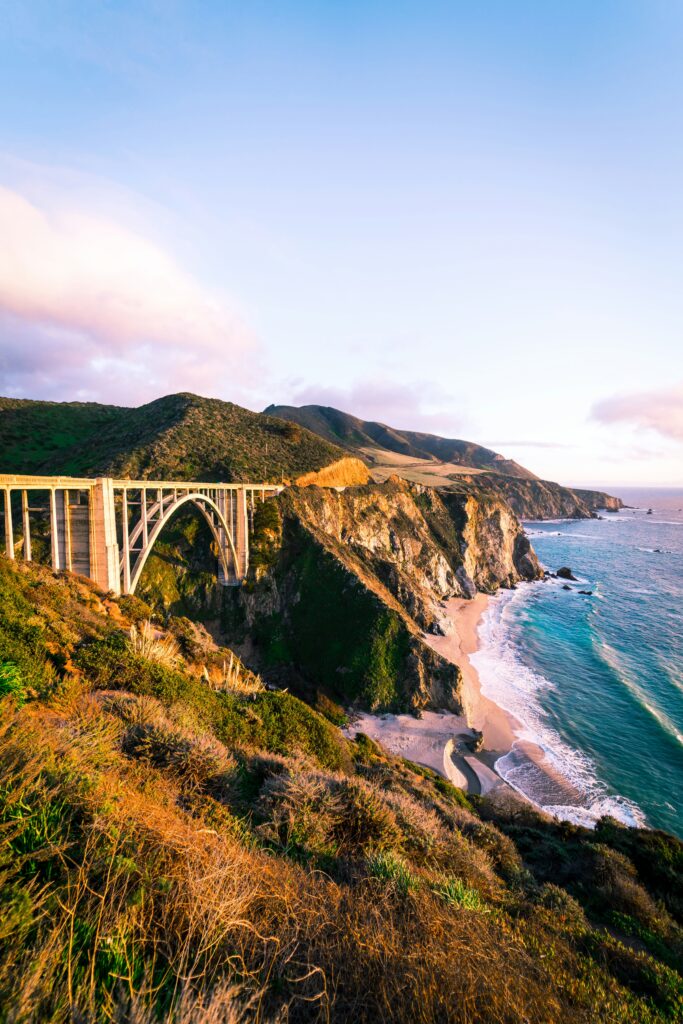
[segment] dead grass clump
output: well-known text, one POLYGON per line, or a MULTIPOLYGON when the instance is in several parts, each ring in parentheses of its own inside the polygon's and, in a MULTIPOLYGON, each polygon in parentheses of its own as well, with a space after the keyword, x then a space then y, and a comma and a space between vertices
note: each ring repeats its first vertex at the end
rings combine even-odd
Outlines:
MULTIPOLYGON (((247 1024, 255 1019, 259 1004, 263 998, 263 992, 254 994, 245 993, 243 986, 232 984, 220 984, 210 993, 198 992, 188 987, 181 991, 173 1013, 173 1024, 247 1024)), ((159 1024, 159 1016, 139 996, 135 996, 125 1011, 125 1024, 159 1024)), ((278 1013, 277 1017, 259 1017, 263 1024, 278 1024, 283 1019, 278 1013)))
POLYGON ((226 777, 233 772, 237 763, 218 742, 206 736, 187 735, 159 725, 145 724, 130 725, 123 741, 123 751, 131 756, 146 760, 157 768, 169 770, 186 786, 192 789, 204 789, 208 786, 224 783, 226 777))
POLYGON ((664 917, 668 918, 665 912, 659 908, 643 886, 638 882, 636 868, 626 856, 601 844, 594 844, 593 849, 594 882, 597 889, 617 911, 631 916, 646 927, 656 931, 661 929, 664 917))
POLYGON ((288 853, 300 851, 316 854, 332 852, 332 839, 340 811, 340 801, 330 785, 330 779, 318 773, 288 771, 282 774, 271 775, 265 782, 261 790, 258 808, 260 814, 266 819, 258 830, 263 837, 276 842, 288 853))
POLYGON ((135 624, 131 625, 129 633, 129 642, 131 649, 134 653, 168 668, 175 668, 180 660, 180 649, 178 643, 171 635, 161 633, 147 618, 139 626, 135 624))
POLYGON ((220 666, 203 667, 202 674, 204 678, 215 691, 226 692, 239 696, 248 697, 265 691, 265 687, 260 677, 249 671, 231 651, 228 658, 223 660, 220 666))
POLYGON ((444 836, 444 827, 435 812, 403 790, 398 788, 383 790, 384 799, 395 815, 398 824, 405 839, 406 847, 414 854, 428 854, 444 836))
POLYGON ((117 717, 125 724, 134 726, 157 725, 165 725, 168 721, 167 714, 161 702, 153 697, 145 695, 139 695, 118 691, 97 691, 94 696, 104 711, 117 717))
POLYGON ((334 835, 341 852, 350 853, 373 850, 378 851, 402 847, 403 841, 403 834, 394 812, 379 790, 362 780, 342 778, 336 787, 336 794, 339 798, 340 814, 335 825, 334 835))
POLYGON ((309 853, 334 853, 340 856, 353 857, 363 856, 367 852, 401 848, 404 838, 403 832, 392 809, 383 794, 367 783, 342 776, 307 770, 302 766, 290 765, 285 771, 267 779, 262 787, 258 810, 265 819, 259 830, 261 834, 280 843, 289 852, 304 850, 309 853))

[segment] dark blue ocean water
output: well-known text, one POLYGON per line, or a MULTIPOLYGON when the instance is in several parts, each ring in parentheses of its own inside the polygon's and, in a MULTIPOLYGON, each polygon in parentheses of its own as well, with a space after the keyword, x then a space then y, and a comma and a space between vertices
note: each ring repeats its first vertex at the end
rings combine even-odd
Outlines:
MULTIPOLYGON (((481 650, 474 657, 485 693, 517 716, 523 726, 523 737, 542 746, 553 766, 581 792, 580 807, 551 806, 555 813, 588 823, 607 812, 627 822, 664 828, 683 837, 683 491, 620 489, 622 499, 633 507, 599 520, 525 524, 537 554, 547 569, 570 566, 580 581, 566 591, 561 580, 522 586, 493 599, 480 628, 481 650), (594 591, 592 596, 580 595, 581 589, 594 591)), ((549 806, 533 772, 525 772, 509 758, 498 762, 500 772, 537 802, 549 806)))

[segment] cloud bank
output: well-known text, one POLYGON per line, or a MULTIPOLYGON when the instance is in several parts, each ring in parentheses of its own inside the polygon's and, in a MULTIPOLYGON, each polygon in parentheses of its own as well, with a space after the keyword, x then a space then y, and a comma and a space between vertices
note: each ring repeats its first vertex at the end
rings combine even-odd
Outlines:
POLYGON ((611 397, 596 404, 592 410, 593 417, 604 423, 627 422, 641 428, 653 429, 663 436, 678 441, 683 441, 683 383, 671 388, 611 397))
POLYGON ((18 192, 0 186, 0 393, 59 399, 83 398, 135 404, 172 390, 199 390, 215 394, 221 385, 245 381, 245 355, 254 343, 239 315, 224 298, 203 287, 177 264, 171 255, 153 241, 106 218, 81 212, 37 206, 18 192))

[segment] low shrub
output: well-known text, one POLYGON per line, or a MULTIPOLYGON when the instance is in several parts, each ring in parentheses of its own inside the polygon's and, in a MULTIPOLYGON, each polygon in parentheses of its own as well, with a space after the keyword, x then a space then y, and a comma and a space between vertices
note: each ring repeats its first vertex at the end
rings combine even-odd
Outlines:
POLYGON ((335 825, 334 835, 341 852, 352 853, 368 850, 380 851, 400 847, 403 841, 403 835, 394 813, 382 795, 371 785, 361 780, 341 779, 336 789, 340 804, 340 813, 335 825))
POLYGON ((24 703, 26 699, 26 687, 20 671, 16 665, 11 662, 0 662, 0 698, 9 696, 13 698, 16 703, 20 705, 24 703))
POLYGON ((547 883, 542 886, 538 895, 538 903, 543 907, 552 912, 563 926, 578 930, 584 930, 587 926, 587 920, 583 909, 576 899, 569 894, 565 889, 551 883, 547 883))
POLYGON ((462 878, 442 877, 432 887, 432 891, 449 905, 475 911, 483 911, 487 909, 478 891, 466 885, 462 878))
POLYGON ((348 716, 343 707, 333 701, 322 692, 318 691, 315 698, 314 706, 316 711, 325 717, 328 721, 340 728, 344 728, 348 724, 349 720, 348 716))
POLYGON ((399 895, 403 897, 407 896, 409 892, 418 890, 421 884, 419 880, 410 869, 405 860, 393 851, 381 851, 370 855, 366 861, 367 869, 370 876, 388 885, 399 895))

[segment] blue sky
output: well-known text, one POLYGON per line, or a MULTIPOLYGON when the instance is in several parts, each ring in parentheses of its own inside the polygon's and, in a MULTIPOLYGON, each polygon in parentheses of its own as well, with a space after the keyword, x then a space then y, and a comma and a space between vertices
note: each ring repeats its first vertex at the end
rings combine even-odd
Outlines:
POLYGON ((462 436, 493 446, 545 476, 571 483, 683 483, 683 6, 661 2, 319 3, 51 3, 5 1, 0 50, 0 393, 136 404, 173 390, 194 390, 261 408, 270 402, 324 402, 404 427, 462 436))

